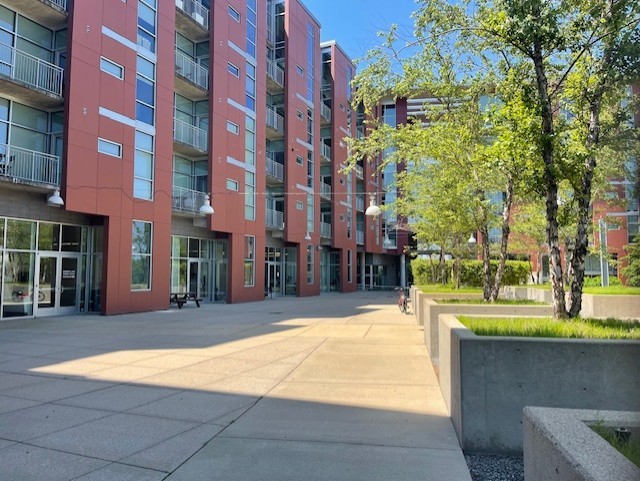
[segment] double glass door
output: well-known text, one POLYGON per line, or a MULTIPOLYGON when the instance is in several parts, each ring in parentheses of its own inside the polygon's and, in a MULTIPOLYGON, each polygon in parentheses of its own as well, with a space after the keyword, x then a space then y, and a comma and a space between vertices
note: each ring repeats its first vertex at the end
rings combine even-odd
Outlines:
POLYGON ((37 258, 37 266, 34 294, 38 295, 34 315, 39 317, 69 314, 77 312, 79 299, 80 257, 61 253, 38 253, 37 258))
POLYGON ((198 298, 205 299, 209 299, 210 285, 209 277, 210 271, 210 262, 207 260, 189 260, 189 278, 188 292, 192 293, 196 293, 198 298))
POLYGON ((267 262, 266 264, 265 293, 269 295, 276 296, 282 295, 282 289, 281 266, 280 262, 267 262))

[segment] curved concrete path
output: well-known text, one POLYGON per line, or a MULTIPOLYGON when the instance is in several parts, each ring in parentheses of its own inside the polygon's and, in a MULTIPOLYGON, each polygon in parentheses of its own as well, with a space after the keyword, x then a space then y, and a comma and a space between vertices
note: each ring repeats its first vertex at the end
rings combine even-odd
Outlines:
POLYGON ((154 481, 251 480, 394 480, 471 481, 470 475, 459 447, 415 318, 398 313, 394 293, 358 293, 349 295, 331 294, 305 299, 276 299, 244 305, 217 305, 115 317, 82 316, 50 319, 19 320, 0 323, 0 480, 154 481))

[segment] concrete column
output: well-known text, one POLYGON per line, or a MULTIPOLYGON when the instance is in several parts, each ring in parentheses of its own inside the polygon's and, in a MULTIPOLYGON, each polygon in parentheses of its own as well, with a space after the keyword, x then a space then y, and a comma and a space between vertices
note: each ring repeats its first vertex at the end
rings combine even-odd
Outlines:
POLYGON ((364 290, 366 289, 365 280, 365 271, 366 273, 365 263, 366 255, 364 251, 360 253, 361 255, 360 269, 361 285, 361 289, 364 290))
POLYGON ((406 287, 406 259, 405 254, 401 254, 400 259, 400 286, 404 288, 406 287))

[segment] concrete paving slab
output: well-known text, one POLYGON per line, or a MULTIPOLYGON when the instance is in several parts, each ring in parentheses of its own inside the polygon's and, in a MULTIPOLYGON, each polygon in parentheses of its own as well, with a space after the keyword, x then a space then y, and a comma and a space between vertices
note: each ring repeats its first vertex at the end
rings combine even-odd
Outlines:
POLYGON ((19 410, 24 409, 42 404, 41 402, 34 401, 4 396, 0 396, 0 414, 6 413, 19 410))
POLYGON ((166 372, 167 369, 137 366, 131 365, 123 365, 100 370, 87 375, 86 377, 91 380, 97 380, 115 383, 133 382, 152 376, 158 375, 166 372))
POLYGON ((336 337, 341 338, 350 337, 360 338, 364 337, 370 328, 369 324, 361 325, 340 325, 329 323, 324 323, 313 326, 299 335, 305 337, 336 337))
POLYGON ((343 340, 331 339, 324 343, 320 351, 324 353, 328 353, 340 355, 358 355, 381 356, 426 356, 427 352, 423 338, 421 343, 393 343, 389 341, 377 342, 372 342, 372 338, 369 338, 358 341, 343 342, 343 340))
POLYGON ((235 359, 227 357, 221 357, 202 362, 186 367, 184 371, 203 373, 214 373, 221 378, 227 377, 243 373, 264 365, 269 361, 263 361, 259 359, 249 360, 251 359, 235 359))
POLYGON ((325 442, 420 448, 457 449, 459 445, 449 418, 441 414, 427 414, 329 404, 325 402, 309 402, 268 397, 263 399, 223 433, 222 437, 325 442))
POLYGON ((172 472, 210 441, 224 428, 224 426, 209 424, 205 424, 175 436, 165 441, 127 457, 122 462, 128 464, 166 472, 172 472))
POLYGON ((385 325, 372 325, 365 336, 368 338, 381 338, 386 340, 393 339, 405 340, 416 344, 420 343, 424 343, 423 333, 416 329, 414 325, 403 326, 385 325))
POLYGON ((99 391, 68 398, 57 402, 60 404, 116 412, 124 412, 175 394, 177 390, 133 385, 116 385, 99 391))
POLYGON ((17 444, 15 442, 11 441, 4 440, 0 439, 0 450, 9 446, 17 444))
POLYGON ((5 395, 34 401, 51 402, 82 394, 101 390, 110 386, 106 383, 64 379, 47 379, 35 384, 31 384, 4 390, 2 391, 5 395))
POLYGON ((288 381, 303 380, 309 382, 340 382, 390 384, 401 384, 422 385, 427 384, 432 380, 429 372, 432 368, 425 357, 415 356, 340 355, 322 352, 320 348, 288 377, 288 381))
POLYGON ((193 365, 211 359, 207 356, 189 356, 173 353, 171 354, 163 355, 145 359, 132 363, 131 366, 136 366, 149 367, 163 369, 178 369, 184 367, 193 365))
MULTIPOLYGON (((113 367, 113 365, 104 363, 88 362, 82 359, 69 361, 55 361, 50 359, 46 359, 45 362, 41 362, 39 366, 31 368, 30 372, 36 373, 41 375, 45 375, 61 377, 84 376, 102 370, 113 367)), ((38 358, 42 359, 46 358, 38 358)))
POLYGON ((276 385, 280 382, 280 379, 275 379, 260 378, 246 374, 235 376, 217 381, 213 383, 200 387, 200 390, 214 392, 252 396, 264 396, 276 385))
POLYGON ((170 419, 204 423, 211 422, 233 411, 253 404, 259 398, 245 396, 185 391, 131 410, 130 413, 156 417, 166 419, 170 419))
POLYGON ((103 411, 49 404, 40 405, 0 415, 0 438, 16 441, 25 441, 51 433, 59 431, 110 415, 103 411))
POLYGON ((194 423, 127 414, 115 414, 95 421, 91 421, 63 431, 59 431, 30 441, 34 445, 80 455, 112 461, 117 461, 167 440, 196 426, 194 423))
POLYGON ((162 481, 168 473, 159 471, 141 468, 115 463, 113 463, 75 479, 78 481, 162 481))
POLYGON ((6 389, 24 386, 41 382, 50 378, 41 376, 13 373, 8 373, 0 372, 0 394, 6 389))
POLYGON ((136 385, 145 385, 151 387, 182 389, 199 389, 203 386, 210 384, 227 376, 226 374, 213 372, 203 372, 180 369, 182 370, 169 371, 142 379, 135 382, 136 385))
POLYGON ((75 479, 79 476, 93 471, 108 464, 104 461, 36 447, 28 445, 16 444, 0 450, 0 479, 9 481, 34 481, 38 480, 55 481, 64 481, 75 479))
MULTIPOLYGON (((281 381, 287 377, 298 367, 299 363, 289 362, 287 361, 293 357, 284 359, 286 362, 274 362, 246 372, 245 374, 248 376, 265 379, 276 381, 281 381)), ((299 359, 303 360, 309 355, 304 355, 299 359)))
POLYGON ((320 443, 309 443, 263 440, 216 438, 170 476, 165 481, 208 481, 215 479, 230 481, 263 481, 267 480, 288 481, 310 480, 317 481, 333 481, 337 480, 364 481, 378 480, 393 481, 429 480, 438 481, 470 481, 471 479, 462 455, 459 451, 414 449, 378 446, 320 443))

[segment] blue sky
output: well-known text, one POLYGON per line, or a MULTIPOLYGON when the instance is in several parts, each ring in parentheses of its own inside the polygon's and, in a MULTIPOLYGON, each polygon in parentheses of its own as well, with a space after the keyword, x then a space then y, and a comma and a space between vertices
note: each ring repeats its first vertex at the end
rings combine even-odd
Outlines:
POLYGON ((362 57, 366 51, 380 43, 380 39, 375 35, 379 30, 387 31, 392 23, 411 29, 413 23, 410 14, 417 9, 418 5, 412 0, 302 0, 322 26, 321 41, 336 40, 349 55, 354 60, 362 57))

